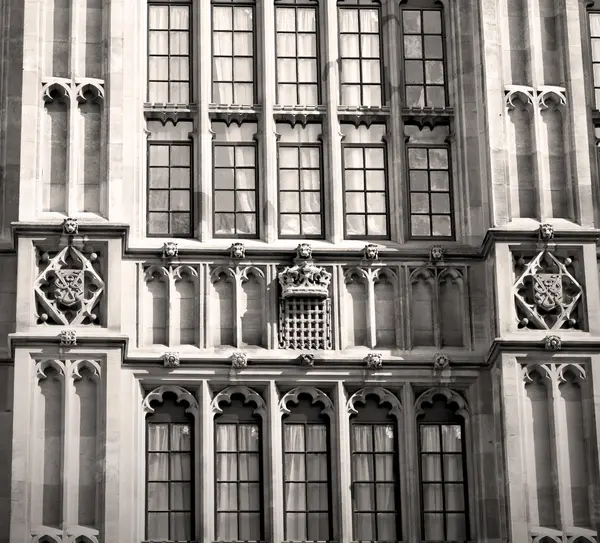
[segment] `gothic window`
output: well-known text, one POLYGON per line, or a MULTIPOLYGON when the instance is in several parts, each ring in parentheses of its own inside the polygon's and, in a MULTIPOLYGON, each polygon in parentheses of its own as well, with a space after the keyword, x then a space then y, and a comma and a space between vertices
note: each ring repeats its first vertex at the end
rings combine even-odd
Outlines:
MULTIPOLYGON (((594 110, 600 110, 600 9, 596 9, 588 11, 591 50, 592 76, 594 95, 594 110)), ((593 7, 597 7, 595 3, 593 7)))
POLYGON ((186 406, 179 403, 176 394, 167 391, 162 397, 160 402, 146 418, 146 540, 151 541, 173 540, 178 541, 194 540, 193 503, 193 472, 194 468, 193 441, 193 417, 186 412, 186 406))
POLYGON ((319 78, 318 8, 316 0, 278 0, 275 7, 276 21, 277 92, 277 103, 285 105, 311 105, 320 103, 319 78))
POLYGON ((437 125, 432 129, 405 124, 405 134, 407 138, 407 160, 409 184, 410 231, 412 239, 423 238, 449 238, 453 236, 450 155, 447 139, 449 135, 449 126, 437 125))
POLYGON ((285 541, 331 541, 331 515, 329 437, 329 420, 322 407, 307 393, 299 393, 294 400, 289 401, 287 407, 288 413, 284 416, 283 423, 284 491, 285 531, 285 541))
POLYGON ((293 126, 285 123, 277 123, 277 131, 279 135, 278 150, 279 194, 279 232, 281 237, 289 237, 300 238, 306 237, 317 238, 322 237, 323 229, 322 200, 322 167, 320 135, 321 129, 320 124, 312 123, 305 126, 297 124, 293 126))
POLYGON ((217 104, 236 104, 251 105, 256 103, 255 70, 255 51, 254 20, 255 10, 253 2, 240 2, 224 0, 219 0, 212 3, 212 17, 213 33, 212 37, 213 55, 213 102, 217 104))
POLYGON ((466 475, 465 442, 464 420, 443 395, 430 394, 429 399, 423 403, 417 420, 418 424, 419 467, 421 505, 422 539, 426 541, 469 541, 466 475))
POLYGON ((261 418, 255 413, 255 407, 250 403, 246 403, 243 393, 232 394, 229 403, 221 402, 221 411, 215 418, 216 541, 263 541, 262 505, 263 501, 262 491, 261 418))
POLYGON ((181 121, 176 124, 170 121, 163 123, 159 121, 149 120, 147 124, 149 132, 148 141, 148 189, 147 212, 147 231, 149 236, 170 236, 187 237, 193 234, 192 217, 192 149, 189 134, 193 129, 191 121, 181 121))
POLYGON ((397 420, 391 415, 389 406, 380 403, 378 397, 372 394, 366 397, 364 404, 355 406, 357 413, 350 419, 352 468, 353 540, 358 541, 401 541, 399 495, 397 420))
POLYGON ((252 122, 228 125, 223 122, 213 122, 214 141, 213 148, 214 172, 213 177, 214 195, 214 236, 237 237, 256 237, 258 232, 257 209, 257 151, 256 140, 257 124, 252 122))
POLYGON ((342 123, 341 129, 344 136, 343 143, 343 167, 345 223, 346 238, 360 238, 385 239, 389 236, 388 219, 388 209, 386 151, 384 138, 386 130, 385 124, 378 124, 369 126, 361 125, 357 127, 347 123, 342 123))
POLYGON ((345 105, 358 106, 373 106, 377 107, 383 105, 383 69, 381 39, 381 3, 375 0, 343 0, 338 2, 339 22, 339 41, 341 93, 341 103, 345 105))
POLYGON ((159 2, 149 1, 148 6, 148 103, 163 103, 186 104, 190 103, 191 47, 190 38, 192 29, 191 22, 191 2, 183 0, 176 3, 167 1, 159 2))

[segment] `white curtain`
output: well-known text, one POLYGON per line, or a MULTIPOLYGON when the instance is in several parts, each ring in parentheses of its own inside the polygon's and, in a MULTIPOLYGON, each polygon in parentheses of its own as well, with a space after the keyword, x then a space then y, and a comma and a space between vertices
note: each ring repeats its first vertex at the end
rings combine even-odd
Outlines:
POLYGON ((148 424, 148 441, 147 445, 148 455, 148 493, 147 497, 148 509, 148 519, 147 540, 169 539, 186 541, 193 538, 191 530, 191 427, 186 424, 152 424, 148 424))
POLYGON ((421 454, 422 466, 424 511, 439 511, 439 513, 425 513, 425 540, 447 540, 461 541, 465 539, 465 511, 462 462, 461 427, 457 425, 441 425, 441 444, 440 440, 440 425, 421 425, 421 452, 430 454, 421 454), (446 534, 444 534, 444 511, 458 511, 458 513, 446 513, 446 534), (443 470, 443 480, 445 484, 441 484, 443 470))

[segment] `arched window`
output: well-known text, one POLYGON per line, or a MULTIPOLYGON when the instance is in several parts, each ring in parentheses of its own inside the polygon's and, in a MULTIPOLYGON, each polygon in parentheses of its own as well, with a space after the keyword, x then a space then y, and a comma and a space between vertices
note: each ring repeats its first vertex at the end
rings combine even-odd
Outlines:
POLYGON ((419 477, 420 481, 422 537, 423 541, 467 541, 469 537, 466 473, 464 414, 466 414, 464 400, 457 393, 444 389, 433 389, 424 393, 417 402, 417 416, 419 456, 419 477))
POLYGON ((259 541, 263 539, 263 526, 262 451, 261 442, 262 422, 261 415, 263 406, 262 399, 254 392, 244 387, 234 387, 224 391, 214 399, 219 411, 215 417, 215 432, 216 536, 217 541, 259 541))
POLYGON ((383 389, 379 388, 360 391, 350 398, 351 422, 352 488, 353 522, 353 540, 358 541, 401 541, 400 495, 397 420, 399 401, 393 395, 383 389))
POLYGON ((282 399, 283 423, 284 488, 285 535, 286 541, 329 541, 331 537, 330 454, 329 415, 332 411, 331 400, 323 393, 315 389, 301 387, 290 392, 282 399))
POLYGON ((193 468, 194 464, 193 437, 193 420, 192 409, 196 407, 195 401, 190 393, 178 387, 160 387, 148 395, 145 402, 147 413, 146 424, 146 538, 149 542, 166 540, 185 541, 194 540, 193 503, 193 468), (181 401, 186 401, 189 406, 181 401))

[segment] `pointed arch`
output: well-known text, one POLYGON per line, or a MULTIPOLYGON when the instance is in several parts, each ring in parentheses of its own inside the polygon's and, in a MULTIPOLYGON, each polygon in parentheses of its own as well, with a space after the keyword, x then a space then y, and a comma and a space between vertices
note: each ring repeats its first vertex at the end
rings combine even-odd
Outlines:
POLYGON ((309 386, 300 386, 293 389, 284 395, 281 400, 279 405, 281 414, 291 414, 287 404, 291 402, 295 404, 299 404, 299 395, 306 394, 310 396, 312 400, 312 404, 319 403, 323 404, 322 412, 326 414, 332 421, 334 417, 334 408, 332 400, 321 390, 317 388, 309 386))
POLYGON ((36 375, 39 381, 47 378, 46 372, 48 368, 54 369, 57 373, 59 379, 64 379, 66 372, 66 368, 64 362, 58 360, 50 359, 46 359, 37 362, 35 367, 36 375))
POLYGON ((444 397, 448 406, 453 404, 457 406, 456 414, 463 418, 466 422, 469 418, 469 413, 466 400, 456 391, 446 387, 435 387, 427 390, 420 395, 415 402, 415 410, 416 416, 424 414, 425 410, 424 408, 426 404, 433 405, 434 398, 440 396, 444 397))
POLYGON ((391 407, 389 414, 393 415, 399 420, 402 414, 402 408, 400 400, 390 391, 382 387, 365 387, 352 395, 348 400, 347 405, 347 409, 350 414, 357 414, 356 402, 366 404, 366 398, 371 395, 376 396, 379 400, 379 404, 381 405, 385 403, 389 404, 391 407))
POLYGON ((221 414, 224 410, 218 405, 222 402, 231 403, 233 394, 241 394, 244 398, 244 405, 252 402, 257 406, 253 413, 260 415, 263 420, 266 418, 266 405, 259 393, 252 389, 241 385, 229 387, 218 393, 211 402, 211 408, 214 414, 221 414))
POLYGON ((199 407, 197 401, 191 392, 177 385, 163 385, 154 389, 147 394, 142 403, 143 409, 146 415, 154 413, 155 409, 150 405, 154 401, 163 402, 165 393, 173 393, 176 397, 176 403, 187 402, 188 406, 185 410, 186 413, 191 413, 196 419, 199 414, 199 407))

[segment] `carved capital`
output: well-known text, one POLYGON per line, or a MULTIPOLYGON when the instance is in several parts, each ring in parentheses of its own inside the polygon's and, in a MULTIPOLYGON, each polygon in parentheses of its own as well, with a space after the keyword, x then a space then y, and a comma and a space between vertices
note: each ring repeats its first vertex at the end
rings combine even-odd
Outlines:
POLYGON ((442 371, 449 367, 450 361, 449 357, 445 354, 441 353, 434 354, 434 372, 442 371))
POLYGON ((363 252, 364 258, 368 260, 377 260, 379 256, 379 249, 377 245, 373 244, 369 244, 364 246, 363 252))
POLYGON ((163 363, 164 367, 169 368, 175 368, 180 366, 180 359, 179 352, 165 352, 163 355, 163 363))
POLYGON ((562 349, 562 342, 560 337, 555 335, 549 335, 544 338, 544 346, 546 350, 554 351, 558 351, 562 349))
POLYGON ((63 221, 62 225, 63 233, 67 235, 74 235, 78 234, 78 229, 79 225, 78 224, 77 219, 68 217, 63 221))
POLYGON ((236 242, 238 243, 233 243, 230 248, 230 257, 233 259, 244 259, 246 255, 246 250, 244 244, 242 243, 236 242))
POLYGON ((234 352, 231 357, 231 363, 233 368, 238 369, 242 369, 247 367, 248 361, 247 354, 242 352, 234 352))
POLYGON ((383 354, 376 352, 370 352, 364 359, 366 363, 367 368, 373 370, 382 368, 383 364, 383 354))
POLYGON ((176 258, 178 255, 178 248, 177 243, 173 242, 165 242, 162 249, 163 258, 170 259, 176 258))
POLYGON ((554 229, 552 225, 547 223, 545 223, 540 225, 539 230, 539 237, 541 240, 548 241, 552 240, 554 237, 554 229))
POLYGON ((312 257, 312 247, 307 243, 302 243, 297 246, 296 251, 297 258, 300 259, 304 260, 309 259, 312 257))
POLYGON ((313 354, 304 353, 299 356, 298 359, 301 365, 304 366, 308 367, 312 367, 314 366, 315 358, 313 354))
POLYGON ((62 329, 60 332, 60 346, 76 346, 77 342, 76 333, 76 329, 62 329))
POLYGON ((442 246, 435 245, 430 248, 429 255, 429 260, 432 262, 439 262, 443 260, 444 256, 444 250, 442 246))

